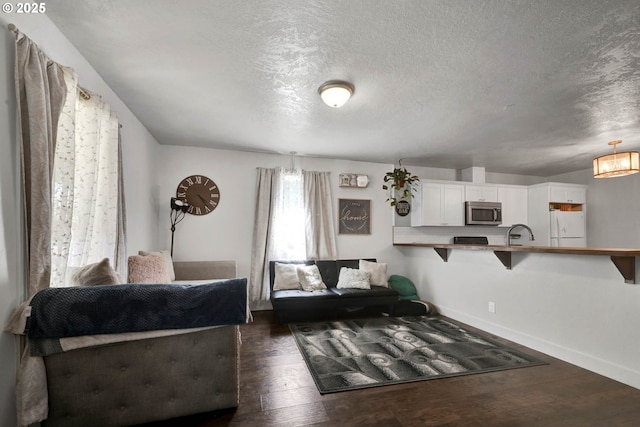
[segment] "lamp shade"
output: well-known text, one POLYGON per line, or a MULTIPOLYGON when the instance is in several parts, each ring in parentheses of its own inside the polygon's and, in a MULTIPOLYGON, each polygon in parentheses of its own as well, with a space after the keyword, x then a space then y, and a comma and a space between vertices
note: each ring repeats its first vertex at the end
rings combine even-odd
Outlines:
POLYGON ((640 153, 635 151, 621 152, 616 152, 616 145, 622 142, 621 139, 607 143, 614 146, 614 153, 597 157, 593 161, 594 178, 603 178, 618 177, 632 174, 640 172, 640 153))
POLYGON ((325 104, 331 107, 337 108, 343 106, 350 98, 354 92, 354 87, 350 83, 339 81, 329 81, 320 86, 318 90, 320 96, 325 104))

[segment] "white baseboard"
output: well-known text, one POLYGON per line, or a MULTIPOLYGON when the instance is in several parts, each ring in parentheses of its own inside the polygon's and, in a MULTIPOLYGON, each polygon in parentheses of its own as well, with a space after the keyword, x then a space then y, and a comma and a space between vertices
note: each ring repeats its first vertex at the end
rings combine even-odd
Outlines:
POLYGON ((439 312, 445 316, 522 345, 580 367, 636 388, 640 390, 640 372, 628 368, 564 346, 502 326, 454 309, 438 306, 439 312))

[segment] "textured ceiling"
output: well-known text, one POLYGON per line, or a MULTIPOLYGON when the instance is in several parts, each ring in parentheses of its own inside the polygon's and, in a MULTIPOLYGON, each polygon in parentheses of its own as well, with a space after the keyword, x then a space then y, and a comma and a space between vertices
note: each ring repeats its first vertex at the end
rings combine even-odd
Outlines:
POLYGON ((636 0, 537 0, 408 0, 274 1, 200 0, 77 1, 47 0, 47 14, 161 144, 182 145, 280 153, 391 163, 403 158, 403 164, 460 169, 478 165, 491 172, 544 176, 588 168, 593 156, 609 152, 608 140, 624 139, 619 149, 640 149, 640 3, 636 0), (323 105, 316 88, 331 79, 345 79, 355 84, 355 96, 340 110, 323 105))

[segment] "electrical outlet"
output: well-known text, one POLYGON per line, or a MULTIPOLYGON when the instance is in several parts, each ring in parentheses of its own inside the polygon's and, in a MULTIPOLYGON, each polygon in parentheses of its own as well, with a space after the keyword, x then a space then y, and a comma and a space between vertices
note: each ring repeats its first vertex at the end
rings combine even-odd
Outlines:
POLYGON ((491 313, 496 313, 496 306, 495 302, 491 301, 488 304, 488 311, 491 313))

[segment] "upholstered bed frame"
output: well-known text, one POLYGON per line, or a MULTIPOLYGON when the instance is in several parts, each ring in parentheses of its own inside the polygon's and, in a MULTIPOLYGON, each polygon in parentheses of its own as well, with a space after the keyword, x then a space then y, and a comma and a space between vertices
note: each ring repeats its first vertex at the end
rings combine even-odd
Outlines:
MULTIPOLYGON (((43 426, 123 426, 161 420, 237 406, 239 401, 239 325, 230 325, 161 337, 145 339, 74 350, 50 355, 44 358, 47 375, 49 402, 49 415, 43 426)), ((176 280, 221 279, 236 277, 235 263, 231 261, 210 261, 212 262, 175 263, 176 280)))

